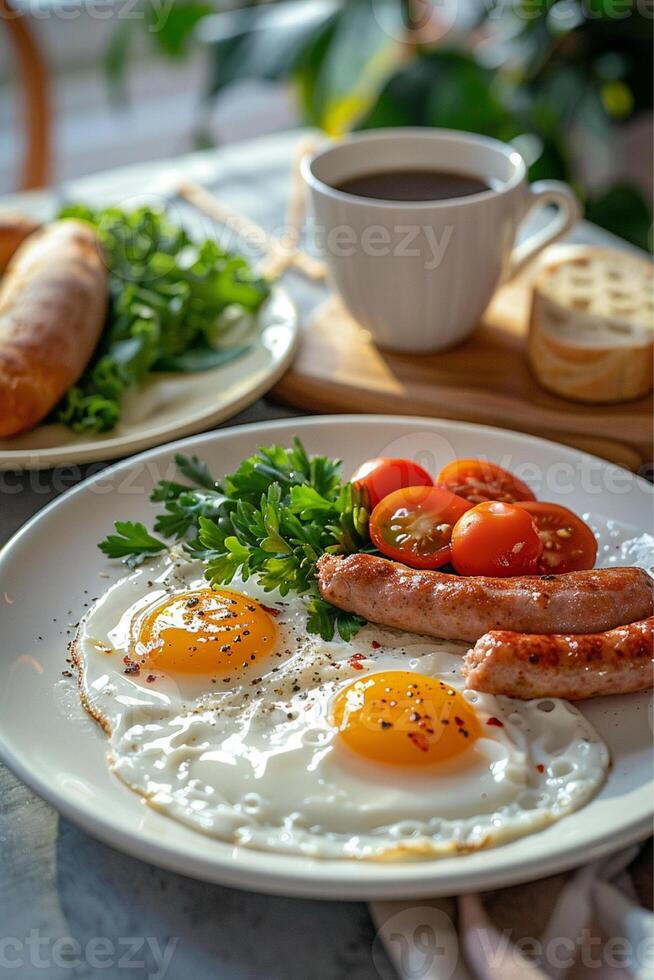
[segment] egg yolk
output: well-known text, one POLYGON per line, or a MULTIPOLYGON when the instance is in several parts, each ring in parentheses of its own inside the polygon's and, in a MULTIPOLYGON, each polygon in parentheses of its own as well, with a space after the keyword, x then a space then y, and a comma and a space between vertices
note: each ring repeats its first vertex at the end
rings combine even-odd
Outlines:
POLYGON ((187 674, 226 675, 252 668, 272 652, 276 639, 276 627, 269 613, 250 597, 226 590, 200 589, 171 595, 154 605, 135 625, 135 641, 136 661, 147 668, 187 674))
POLYGON ((438 679, 406 671, 387 671, 354 681, 340 692, 334 700, 331 720, 343 743, 350 749, 369 760, 408 766, 423 766, 448 761, 467 751, 480 735, 480 724, 473 710, 460 693, 438 679))

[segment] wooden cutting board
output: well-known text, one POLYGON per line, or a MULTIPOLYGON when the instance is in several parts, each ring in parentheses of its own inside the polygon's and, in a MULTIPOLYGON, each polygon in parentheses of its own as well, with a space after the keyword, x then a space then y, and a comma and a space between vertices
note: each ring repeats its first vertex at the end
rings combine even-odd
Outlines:
POLYGON ((610 406, 585 406, 550 394, 539 386, 530 371, 524 355, 533 271, 499 290, 478 329, 466 343, 447 352, 420 356, 379 351, 367 332, 348 315, 335 296, 326 301, 305 326, 297 358, 271 394, 282 402, 312 411, 405 414, 457 419, 524 431, 576 447, 636 471, 653 461, 653 404, 651 395, 633 402, 610 406))

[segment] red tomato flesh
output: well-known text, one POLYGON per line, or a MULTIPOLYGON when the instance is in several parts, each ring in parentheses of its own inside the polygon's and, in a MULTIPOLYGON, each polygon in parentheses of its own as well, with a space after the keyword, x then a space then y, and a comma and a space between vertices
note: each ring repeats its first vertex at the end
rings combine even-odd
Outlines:
POLYGON ((368 460, 357 469, 350 481, 360 489, 365 489, 369 506, 371 510, 383 499, 390 494, 400 489, 417 486, 431 486, 433 482, 431 475, 422 467, 413 461, 405 459, 380 457, 368 460))
POLYGON ((382 554, 412 567, 430 569, 437 568, 450 561, 450 541, 454 525, 471 505, 444 488, 436 487, 415 486, 398 490, 385 497, 373 510, 369 526, 371 540, 382 554))
POLYGON ((505 577, 535 573, 543 547, 535 525, 526 511, 515 505, 498 501, 487 501, 471 508, 460 518, 453 530, 451 542, 451 560, 456 571, 463 575, 505 577))
POLYGON ((545 574, 556 574, 594 568, 598 548, 597 541, 590 527, 580 518, 569 509, 557 504, 537 501, 520 503, 516 505, 527 512, 536 526, 543 548, 538 564, 539 572, 545 574))
POLYGON ((443 468, 434 482, 447 487, 454 493, 468 500, 473 504, 496 500, 508 503, 519 501, 536 500, 535 496, 527 484, 506 470, 493 463, 479 459, 453 460, 443 468))

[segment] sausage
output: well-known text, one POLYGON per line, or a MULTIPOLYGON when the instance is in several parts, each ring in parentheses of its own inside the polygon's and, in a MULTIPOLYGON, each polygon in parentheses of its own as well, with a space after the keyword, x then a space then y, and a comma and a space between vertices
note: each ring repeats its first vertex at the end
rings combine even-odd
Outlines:
POLYGON ((466 577, 415 569, 372 555, 356 554, 345 557, 323 556, 318 563, 318 584, 322 597, 337 607, 384 625, 427 635, 474 642, 490 630, 509 629, 523 633, 595 633, 644 618, 653 614, 654 582, 643 569, 632 567, 615 567, 551 575, 508 578, 466 577))
POLYGON ((464 658, 463 670, 468 687, 482 692, 526 699, 550 697, 577 700, 603 695, 632 693, 652 688, 654 676, 654 616, 644 620, 601 633, 582 635, 528 635, 506 631, 492 631, 481 637, 464 658))
POLYGON ((29 216, 17 211, 2 209, 0 213, 0 274, 5 270, 10 260, 21 244, 26 238, 40 227, 39 223, 29 216))
POLYGON ((98 240, 90 226, 78 221, 66 220, 54 223, 29 237, 16 252, 0 285, 0 437, 12 436, 33 427, 50 412, 69 387, 75 383, 91 357, 102 331, 108 300, 107 271, 98 240))

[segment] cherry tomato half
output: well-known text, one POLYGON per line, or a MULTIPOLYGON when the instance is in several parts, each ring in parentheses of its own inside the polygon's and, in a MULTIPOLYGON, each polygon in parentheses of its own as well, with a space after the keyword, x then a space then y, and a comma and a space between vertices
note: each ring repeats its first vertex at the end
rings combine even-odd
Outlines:
POLYGON ((513 504, 496 501, 487 501, 474 506, 459 519, 453 530, 451 544, 451 560, 456 571, 463 575, 481 575, 503 577, 535 573, 543 547, 535 525, 527 511, 513 504))
POLYGON ((479 459, 453 460, 443 468, 434 482, 447 487, 453 492, 474 504, 494 500, 510 503, 521 501, 536 500, 535 496, 529 487, 522 481, 506 470, 493 463, 479 459))
POLYGON ((410 460, 399 458, 390 458, 382 457, 369 460, 361 465, 351 478, 351 482, 366 490, 370 509, 374 508, 379 502, 391 493, 400 489, 417 486, 432 486, 433 482, 431 475, 421 466, 410 460))
POLYGON ((398 490, 388 495, 374 508, 370 520, 370 536, 377 549, 388 557, 416 568, 437 568, 449 561, 450 555, 449 545, 453 527, 459 519, 470 507, 469 503, 446 489, 435 487, 416 486, 398 490))
POLYGON ((590 527, 580 518, 570 510, 558 504, 536 501, 530 501, 516 504, 528 513, 536 526, 543 548, 538 564, 538 572, 545 574, 552 573, 556 574, 593 568, 595 564, 598 548, 597 541, 590 527))

